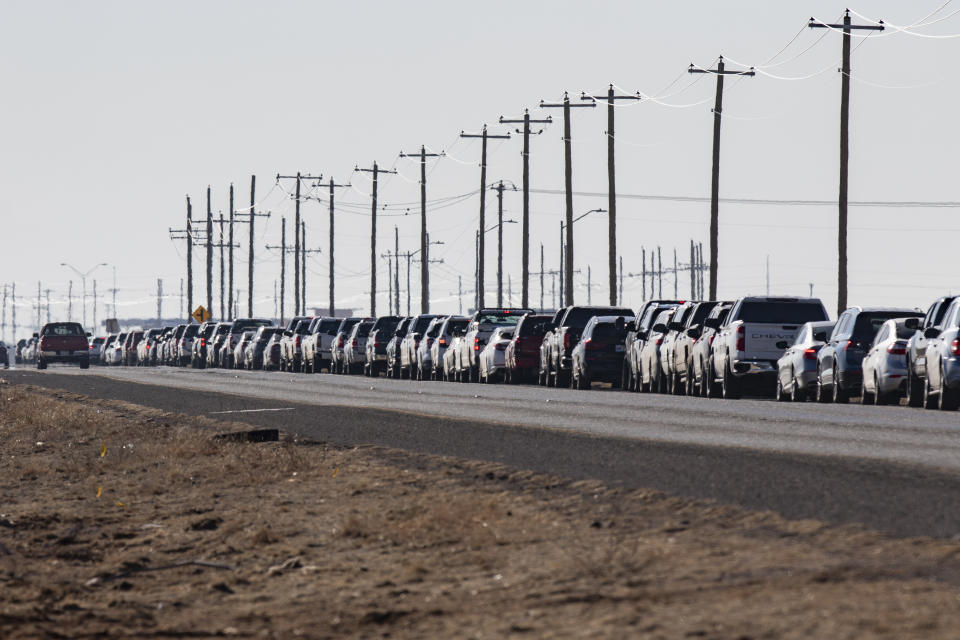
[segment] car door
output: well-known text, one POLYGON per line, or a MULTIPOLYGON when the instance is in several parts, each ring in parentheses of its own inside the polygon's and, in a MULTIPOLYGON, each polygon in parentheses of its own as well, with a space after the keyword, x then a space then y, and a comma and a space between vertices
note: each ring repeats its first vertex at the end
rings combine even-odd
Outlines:
MULTIPOLYGON (((890 325, 886 322, 875 337, 867 354, 864 358, 861 364, 864 389, 868 388, 868 381, 872 383, 876 371, 879 364, 879 359, 885 351, 883 348, 884 343, 890 336, 890 325)), ((876 388, 871 390, 876 392, 876 388)))
POLYGON ((834 383, 833 376, 833 372, 836 361, 836 351, 841 343, 849 339, 853 327, 855 314, 851 311, 845 311, 838 320, 837 324, 826 344, 820 351, 818 355, 818 368, 820 372, 820 378, 822 382, 829 385, 834 383))

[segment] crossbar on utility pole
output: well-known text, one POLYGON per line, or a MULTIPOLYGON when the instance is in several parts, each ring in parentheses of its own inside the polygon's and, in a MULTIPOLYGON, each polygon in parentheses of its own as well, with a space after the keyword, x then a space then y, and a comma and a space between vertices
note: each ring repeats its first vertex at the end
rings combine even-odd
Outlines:
MULTIPOLYGON (((565 260, 568 265, 572 265, 574 252, 572 223, 573 219, 572 162, 570 109, 576 107, 592 108, 596 106, 595 102, 571 104, 568 93, 564 92, 563 100, 559 103, 552 103, 540 102, 540 108, 562 108, 564 120, 564 137, 565 197, 565 219, 567 223, 566 252, 565 260)), ((573 270, 568 268, 565 274, 565 283, 567 305, 574 303, 573 286, 573 270)))
POLYGON ((615 100, 640 100, 640 94, 630 95, 616 95, 613 84, 610 84, 606 96, 581 94, 581 99, 596 101, 605 100, 607 104, 607 132, 608 190, 608 258, 609 280, 609 301, 612 306, 617 304, 616 217, 615 159, 615 100))
MULTIPOLYGON (((485 305, 484 294, 484 273, 485 263, 484 259, 485 253, 484 235, 482 232, 485 228, 485 203, 487 186, 486 181, 487 139, 510 139, 510 134, 489 134, 485 123, 480 134, 460 132, 460 138, 478 138, 482 139, 481 152, 480 203, 479 223, 478 228, 482 231, 479 238, 478 285, 479 305, 480 309, 485 305)), ((502 307, 502 292, 498 290, 498 305, 502 307)), ((502 181, 500 194, 502 206, 502 181)))
POLYGON ((423 144, 419 153, 408 154, 400 151, 399 158, 420 157, 421 177, 420 181, 421 201, 421 250, 424 258, 421 262, 421 314, 429 314, 429 255, 426 213, 426 157, 441 157, 444 153, 427 153, 423 144))
POLYGON ((522 225, 522 293, 521 308, 528 308, 529 282, 529 243, 530 231, 529 208, 529 146, 530 134, 541 135, 543 128, 533 133, 529 126, 534 123, 543 124, 552 124, 552 118, 548 116, 544 119, 531 119, 528 108, 521 119, 507 119, 500 115, 499 124, 523 124, 522 129, 515 129, 516 133, 523 135, 523 148, 521 153, 523 160, 522 178, 523 182, 522 225))
POLYGON ((710 237, 710 281, 709 300, 713 301, 717 299, 718 232, 719 171, 720 153, 720 133, 724 76, 728 75, 747 76, 755 76, 755 72, 752 67, 746 71, 732 71, 726 70, 723 58, 721 55, 716 69, 704 69, 696 67, 691 63, 688 69, 688 73, 707 73, 716 75, 717 79, 714 113, 711 198, 710 237))
POLYGON ((881 23, 876 25, 852 25, 849 8, 845 12, 842 24, 830 24, 817 22, 812 17, 808 24, 808 28, 825 28, 842 30, 842 47, 840 129, 840 166, 838 208, 838 315, 846 309, 848 289, 847 271, 848 187, 849 133, 849 106, 851 51, 851 32, 855 30, 883 31, 885 26, 881 23))
POLYGON ((372 194, 371 217, 371 268, 370 315, 376 318, 376 277, 377 265, 376 242, 376 221, 378 177, 380 173, 396 174, 398 171, 380 169, 375 161, 370 169, 355 167, 353 171, 372 173, 372 194))

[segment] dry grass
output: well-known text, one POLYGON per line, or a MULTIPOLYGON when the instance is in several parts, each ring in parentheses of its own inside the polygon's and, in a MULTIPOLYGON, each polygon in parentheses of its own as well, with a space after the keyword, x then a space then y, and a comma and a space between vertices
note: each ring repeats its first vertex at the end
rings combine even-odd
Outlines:
POLYGON ((255 444, 215 441, 212 434, 246 427, 126 405, 0 383, 0 496, 0 638, 241 636, 246 637, 625 637, 789 638, 954 637, 960 618, 955 602, 960 598, 960 545, 943 541, 892 540, 872 533, 680 499, 649 491, 623 491, 588 482, 573 483, 489 464, 374 449, 343 449, 292 440, 255 444))

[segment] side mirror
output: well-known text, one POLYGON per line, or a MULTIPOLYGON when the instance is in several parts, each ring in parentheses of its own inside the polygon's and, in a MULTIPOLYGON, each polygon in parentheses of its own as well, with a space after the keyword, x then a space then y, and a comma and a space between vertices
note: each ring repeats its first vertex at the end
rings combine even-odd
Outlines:
POLYGON ((86 332, 86 337, 92 337, 92 333, 90 332, 86 332))
POLYGON ((788 348, 789 345, 787 341, 778 341, 775 346, 778 349, 784 350, 788 348))
POLYGON ((642 341, 646 340, 648 336, 648 332, 642 331, 641 331, 637 333, 637 339, 642 341))
POLYGON ((686 331, 686 334, 690 337, 694 339, 699 339, 701 335, 701 329, 693 327, 686 331))
POLYGON ((935 327, 929 327, 923 333, 924 337, 930 339, 937 338, 941 333, 939 329, 935 327))
POLYGON ((662 323, 657 323, 652 327, 651 331, 657 333, 666 333, 668 327, 662 323))
POLYGON ((287 337, 291 337, 293 334, 294 333, 290 330, 284 330, 283 335, 287 337))
POLYGON ((827 335, 826 331, 818 331, 813 333, 813 340, 821 342, 827 342, 827 335))
POLYGON ((915 330, 919 329, 920 325, 920 318, 916 317, 910 317, 905 320, 904 324, 905 328, 911 330, 915 330))
POLYGON ((718 329, 720 325, 719 318, 706 318, 703 323, 705 327, 713 329, 718 329))
POLYGON ((32 336, 34 338, 39 338, 39 334, 37 333, 33 333, 32 336))

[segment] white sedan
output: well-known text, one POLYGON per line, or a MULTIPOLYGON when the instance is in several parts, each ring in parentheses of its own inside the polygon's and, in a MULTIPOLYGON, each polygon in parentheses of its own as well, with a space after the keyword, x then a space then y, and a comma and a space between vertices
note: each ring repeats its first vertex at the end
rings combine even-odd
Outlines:
POLYGON ((514 327, 501 327, 494 330, 478 357, 478 377, 481 382, 488 383, 494 378, 498 376, 502 377, 505 367, 505 361, 506 349, 513 335, 514 327))
POLYGON ((907 382, 907 370, 906 353, 907 343, 918 327, 918 318, 901 318, 886 320, 877 333, 868 353, 862 362, 863 382, 862 387, 862 403, 879 405, 896 404, 903 393, 907 382))

